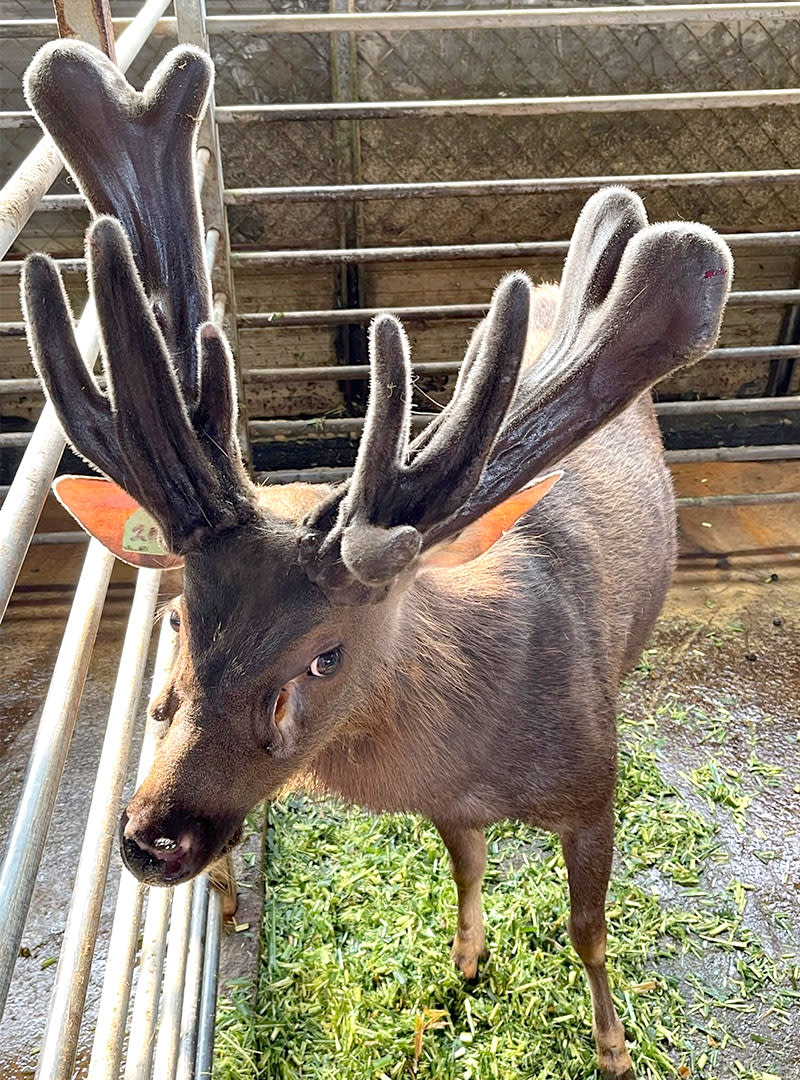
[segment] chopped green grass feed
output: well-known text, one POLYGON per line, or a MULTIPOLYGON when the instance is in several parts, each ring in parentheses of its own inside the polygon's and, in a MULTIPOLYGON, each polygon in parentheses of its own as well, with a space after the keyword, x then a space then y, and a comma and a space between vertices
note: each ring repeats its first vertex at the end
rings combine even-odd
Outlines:
MULTIPOLYGON (((589 995, 580 963, 568 940, 566 875, 557 839, 512 823, 489 829, 489 860, 484 891, 489 957, 476 984, 467 986, 448 958, 456 916, 455 891, 443 846, 433 826, 412 816, 371 816, 333 801, 315 802, 294 794, 270 806, 261 969, 256 1007, 236 991, 220 1003, 214 1076, 220 1080, 367 1080, 415 1076, 437 1080, 486 1080, 524 1077, 538 1080, 583 1080, 596 1074, 589 995)), ((796 1080, 772 1069, 767 1052, 761 1056, 727 1025, 730 1016, 771 1012, 774 1024, 784 1024, 800 1003, 799 971, 771 960, 742 922, 748 888, 735 880, 714 895, 704 886, 704 866, 720 858, 714 824, 661 779, 650 726, 623 721, 618 790, 617 856, 608 901, 610 982, 640 1080, 683 1077, 796 1080), (711 955, 715 977, 700 977, 711 955), (702 954, 703 966, 688 962, 702 954)))

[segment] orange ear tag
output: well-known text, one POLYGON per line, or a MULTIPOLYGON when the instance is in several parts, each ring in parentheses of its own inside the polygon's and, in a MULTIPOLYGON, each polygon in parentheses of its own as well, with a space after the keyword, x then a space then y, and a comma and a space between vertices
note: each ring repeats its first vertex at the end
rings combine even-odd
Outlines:
POLYGON ((183 558, 168 551, 155 521, 135 500, 116 484, 106 478, 65 475, 57 478, 53 484, 54 493, 61 504, 87 533, 97 539, 118 558, 133 566, 160 569, 171 569, 183 566, 183 558))
POLYGON ((526 513, 540 501, 563 475, 563 471, 556 471, 533 481, 524 488, 508 497, 496 507, 484 514, 454 537, 435 546, 422 556, 419 565, 420 570, 458 566, 470 561, 484 553, 526 513))

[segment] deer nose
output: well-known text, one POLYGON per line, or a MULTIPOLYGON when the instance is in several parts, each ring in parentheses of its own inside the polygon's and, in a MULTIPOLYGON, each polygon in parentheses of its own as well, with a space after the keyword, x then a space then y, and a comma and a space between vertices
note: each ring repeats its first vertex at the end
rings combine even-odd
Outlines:
POLYGON ((183 829, 175 836, 149 826, 140 828, 135 817, 131 819, 126 811, 122 813, 119 834, 122 859, 129 871, 139 880, 148 885, 171 886, 187 880, 199 870, 198 845, 189 829, 183 829))

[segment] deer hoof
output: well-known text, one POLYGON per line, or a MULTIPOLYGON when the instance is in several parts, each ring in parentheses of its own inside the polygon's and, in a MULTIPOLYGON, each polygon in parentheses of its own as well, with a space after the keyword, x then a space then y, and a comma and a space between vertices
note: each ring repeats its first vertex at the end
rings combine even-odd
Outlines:
POLYGON ((482 940, 471 940, 464 938, 457 934, 453 942, 451 957, 455 965, 467 981, 474 982, 477 978, 479 962, 488 958, 488 953, 482 940))
POLYGON ((635 1080, 635 1071, 630 1056, 626 1050, 619 1051, 607 1050, 601 1054, 598 1071, 601 1080, 635 1080))

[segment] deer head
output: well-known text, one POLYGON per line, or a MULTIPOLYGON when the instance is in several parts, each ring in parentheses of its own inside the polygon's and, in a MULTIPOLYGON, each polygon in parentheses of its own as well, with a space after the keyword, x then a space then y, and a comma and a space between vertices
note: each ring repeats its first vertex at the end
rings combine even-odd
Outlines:
MULTIPOLYGON (((172 671, 153 712, 166 728, 151 772, 121 818, 123 860, 138 878, 152 884, 173 884, 197 874, 233 842, 247 811, 307 767, 326 746, 350 732, 370 705, 377 673, 392 665, 400 616, 422 577, 480 557, 549 489, 556 477, 544 473, 663 375, 702 356, 717 338, 732 264, 725 245, 708 228, 683 224, 648 226, 641 200, 619 187, 592 196, 578 220, 566 263, 552 339, 537 363, 520 373, 535 296, 524 273, 511 273, 496 289, 488 316, 472 336, 452 401, 417 439, 409 440, 411 389, 408 345, 401 325, 390 314, 377 317, 370 329, 371 388, 365 429, 351 481, 338 487, 258 488, 246 477, 235 436, 236 401, 231 357, 224 335, 212 322, 193 164, 196 134, 212 75, 209 59, 184 46, 171 51, 141 94, 134 92, 107 58, 89 46, 68 41, 43 47, 26 75, 29 101, 56 142, 97 216, 86 237, 89 278, 101 330, 105 391, 87 370, 75 346, 71 316, 57 269, 47 256, 30 256, 24 269, 23 298, 34 361, 74 449, 129 495, 97 480, 110 499, 139 504, 156 522, 169 558, 184 565, 184 589, 168 615, 180 639, 172 671)), ((83 507, 82 522, 130 562, 161 565, 158 556, 130 554, 116 525, 99 529, 96 513, 83 507)))

